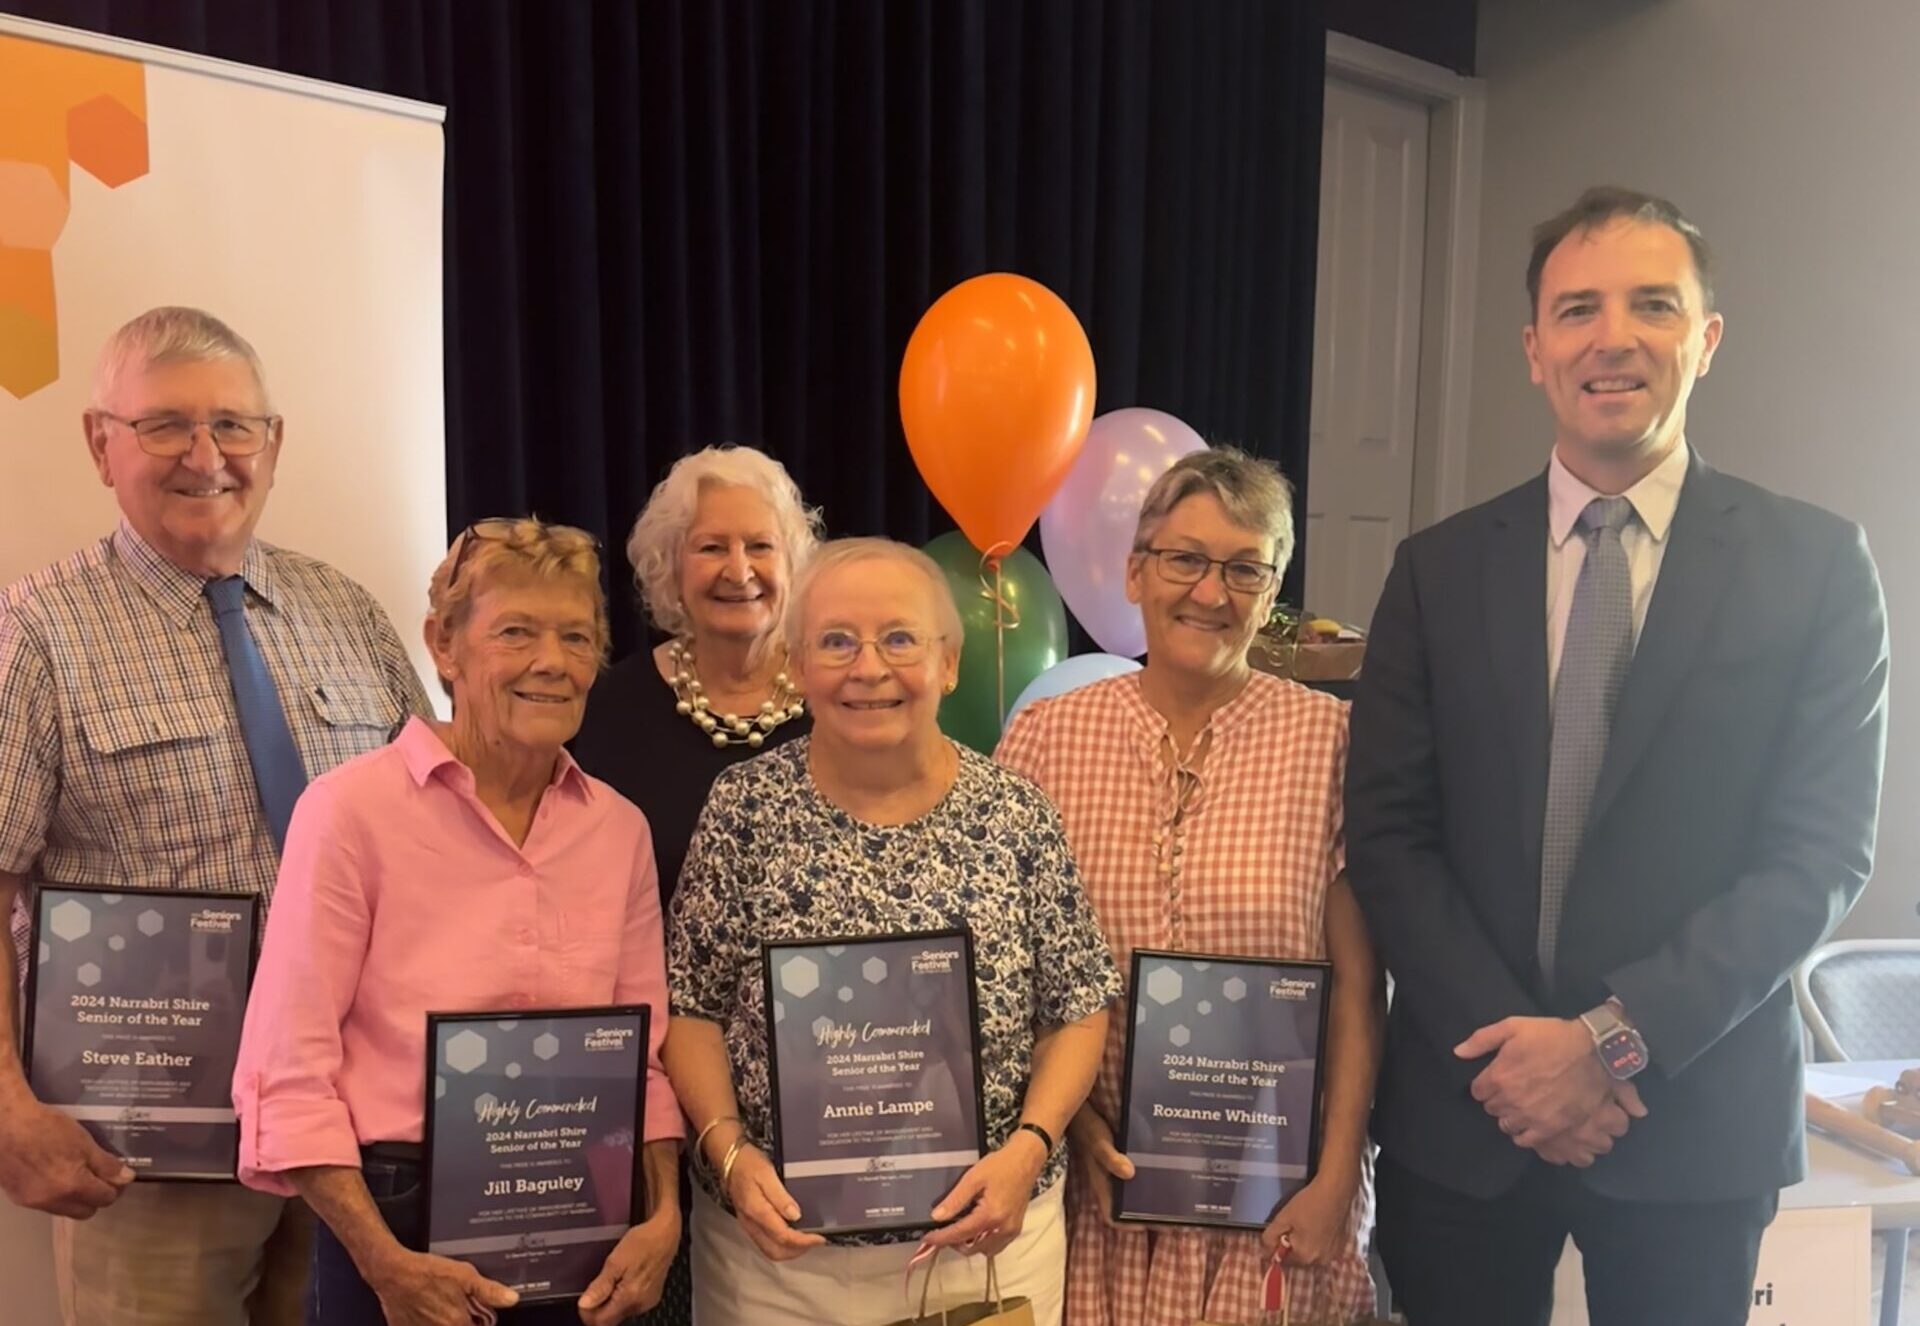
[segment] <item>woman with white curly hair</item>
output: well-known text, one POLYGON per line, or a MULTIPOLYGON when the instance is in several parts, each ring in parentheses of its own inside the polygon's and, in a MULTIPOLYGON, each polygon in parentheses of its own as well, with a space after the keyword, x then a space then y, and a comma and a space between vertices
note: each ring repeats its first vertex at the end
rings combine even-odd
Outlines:
MULTIPOLYGON (((790 585, 817 545, 820 522, 783 466, 751 447, 709 447, 678 460, 655 490, 633 526, 626 548, 649 619, 669 638, 651 650, 639 650, 603 675, 572 751, 585 770, 607 782, 642 809, 652 828, 663 911, 673 895, 699 814, 717 775, 735 763, 807 732, 812 724, 789 673, 781 626, 790 585)), ((671 1269, 659 1307, 645 1318, 646 1326, 687 1326, 692 1313, 688 1258, 683 1252, 671 1269)))
POLYGON ((634 526, 626 547, 645 610, 668 640, 618 663, 600 680, 573 751, 582 766, 640 806, 652 826, 664 908, 669 902, 699 812, 714 778, 732 763, 806 732, 811 724, 789 673, 780 628, 788 587, 819 541, 820 520, 783 466, 753 448, 709 447, 678 460, 654 491, 634 526))

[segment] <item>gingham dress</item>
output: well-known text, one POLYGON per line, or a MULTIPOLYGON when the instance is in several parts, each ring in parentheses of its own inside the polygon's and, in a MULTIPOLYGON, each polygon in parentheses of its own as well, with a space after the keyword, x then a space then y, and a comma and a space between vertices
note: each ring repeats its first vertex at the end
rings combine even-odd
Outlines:
MULTIPOLYGON (((1341 791, 1347 747, 1346 705, 1337 699, 1261 673, 1211 717, 1209 747, 1196 775, 1176 765, 1165 720, 1145 701, 1136 673, 1031 705, 1007 728, 997 758, 1038 782, 1060 809, 1089 894, 1124 975, 1135 947, 1309 959, 1325 957, 1324 908, 1327 889, 1343 868, 1341 791)), ((1260 1323, 1265 1257, 1256 1234, 1238 1232, 1114 1230, 1104 1225, 1090 1195, 1077 1181, 1070 1186, 1066 1326, 1193 1326, 1194 1322, 1260 1323)), ((1368 1314, 1374 1302, 1363 1249, 1371 1217, 1370 1182, 1364 1180, 1354 1208, 1351 1249, 1328 1265, 1293 1269, 1288 1278, 1292 1322, 1343 1323, 1368 1314)), ((1115 1016, 1092 1101, 1107 1118, 1117 1118, 1127 1018, 1115 1016)))

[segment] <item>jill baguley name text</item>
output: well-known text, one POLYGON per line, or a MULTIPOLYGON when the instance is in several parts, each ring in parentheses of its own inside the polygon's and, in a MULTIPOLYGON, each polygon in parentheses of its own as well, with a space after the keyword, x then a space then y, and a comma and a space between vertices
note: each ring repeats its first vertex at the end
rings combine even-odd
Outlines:
POLYGON ((497 1180, 488 1181, 482 1188, 482 1196, 525 1195, 543 1196, 554 1192, 579 1192, 584 1186, 586 1176, 568 1176, 531 1180, 527 1179, 497 1180))

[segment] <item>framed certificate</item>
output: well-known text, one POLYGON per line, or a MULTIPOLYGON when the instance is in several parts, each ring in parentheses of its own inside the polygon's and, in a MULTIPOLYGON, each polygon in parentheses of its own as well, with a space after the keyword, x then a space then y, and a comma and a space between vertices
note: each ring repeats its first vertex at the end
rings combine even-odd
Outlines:
POLYGON ((985 1151, 973 954, 970 933, 958 929, 881 937, 769 943, 763 953, 769 1028, 774 1164, 802 1212, 798 1228, 827 1234, 930 1228, 932 1209, 985 1151))
POLYGON ((428 1014, 423 1194, 427 1252, 469 1262, 488 1277, 517 1291, 524 1302, 573 1298, 585 1291, 616 1244, 645 1213, 644 1177, 641 1168, 650 1008, 640 1005, 511 1013, 428 1014))
POLYGON ((1135 1166, 1135 1178, 1115 1183, 1115 1220, 1259 1229, 1313 1174, 1319 1142, 1319 1108, 1330 968, 1329 964, 1138 950, 1132 956, 1126 1060, 1116 1144, 1135 1166))
POLYGON ((258 898, 200 891, 107 889, 41 884, 34 891, 23 1048, 28 1081, 39 1100, 79 1121, 103 1147, 120 1155, 142 1180, 233 1181, 239 1130, 232 1101, 232 1080, 256 956, 258 898))

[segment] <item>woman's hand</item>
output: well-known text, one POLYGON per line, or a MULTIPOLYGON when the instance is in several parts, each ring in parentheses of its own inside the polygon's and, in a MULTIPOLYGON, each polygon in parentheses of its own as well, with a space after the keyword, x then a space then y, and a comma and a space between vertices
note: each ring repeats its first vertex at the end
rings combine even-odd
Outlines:
POLYGON ((782 1184, 770 1160, 756 1146, 743 1144, 729 1173, 726 1194, 735 1207, 738 1224, 764 1256, 777 1263, 792 1260, 826 1241, 822 1235, 794 1230, 790 1223, 801 1218, 800 1208, 782 1184))
POLYGON ((668 1270, 678 1250, 682 1231, 677 1200, 661 1203, 661 1209, 648 1220, 631 1228, 609 1255, 600 1273, 577 1302, 580 1318, 588 1326, 616 1326, 631 1316, 650 1310, 659 1302, 668 1270))
POLYGON ((1042 1142, 1031 1131, 1017 1130, 1004 1145, 974 1164, 931 1212, 934 1221, 955 1221, 929 1234, 920 1246, 953 1248, 963 1253, 994 1257, 1011 1244, 1020 1234, 1031 1193, 1049 1158, 1042 1142))
POLYGON ((400 1249, 387 1259, 369 1280, 389 1326, 473 1326, 472 1303, 494 1309, 509 1308, 519 1301, 517 1292, 483 1276, 470 1264, 447 1258, 400 1249))
POLYGON ((1262 1232, 1261 1241, 1270 1254, 1281 1246, 1284 1237, 1290 1248, 1287 1261, 1311 1266, 1330 1260, 1353 1244, 1349 1229, 1356 1186, 1323 1174, 1308 1183, 1285 1202, 1262 1232))
POLYGON ((1088 1102, 1078 1110, 1069 1128, 1069 1151, 1081 1177, 1093 1194, 1102 1222, 1114 1228, 1112 1179, 1132 1179, 1135 1171, 1131 1161, 1116 1148, 1112 1130, 1103 1116, 1088 1102))

